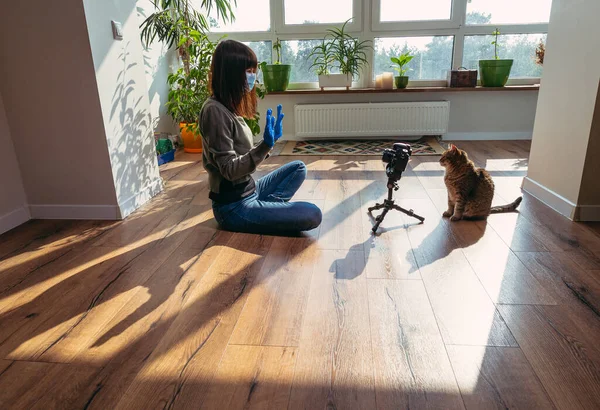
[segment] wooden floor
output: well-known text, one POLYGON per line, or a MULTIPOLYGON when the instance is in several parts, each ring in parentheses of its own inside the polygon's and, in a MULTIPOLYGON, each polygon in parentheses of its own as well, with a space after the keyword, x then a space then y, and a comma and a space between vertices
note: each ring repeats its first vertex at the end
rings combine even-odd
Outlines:
MULTIPOLYGON (((600 229, 568 221, 527 194, 518 213, 494 215, 486 222, 450 222, 441 218, 446 198, 438 157, 413 157, 395 196, 401 204, 427 217, 424 224, 398 213, 387 216, 380 235, 371 237, 367 207, 385 196, 385 174, 379 157, 302 157, 310 173, 297 198, 316 202, 324 212, 321 228, 296 239, 234 234, 217 230, 207 198, 207 177, 195 156, 183 156, 162 168, 167 190, 124 222, 33 221, 0 237, 0 408, 131 409, 178 408, 227 409, 264 408, 341 409, 452 408, 600 409, 600 229)), ((528 144, 524 142, 473 142, 457 144, 493 174, 497 188, 495 203, 511 202, 520 193, 520 184, 527 168, 528 144)), ((293 157, 271 157, 258 173, 264 174, 293 157)))

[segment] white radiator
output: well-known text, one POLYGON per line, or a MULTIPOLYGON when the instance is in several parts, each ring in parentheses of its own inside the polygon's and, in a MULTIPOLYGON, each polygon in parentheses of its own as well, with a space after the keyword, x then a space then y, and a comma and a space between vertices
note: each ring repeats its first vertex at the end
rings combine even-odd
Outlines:
POLYGON ((447 133, 449 117, 449 101, 439 102, 410 102, 376 103, 320 104, 303 104, 295 106, 295 134, 296 138, 351 137, 395 137, 435 135, 442 135, 447 133))

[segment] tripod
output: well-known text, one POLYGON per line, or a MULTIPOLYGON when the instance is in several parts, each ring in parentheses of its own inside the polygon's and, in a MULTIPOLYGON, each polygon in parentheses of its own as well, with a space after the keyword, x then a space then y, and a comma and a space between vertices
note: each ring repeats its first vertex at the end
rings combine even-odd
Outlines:
POLYGON ((375 218, 376 222, 372 229, 372 233, 376 233, 379 226, 382 222, 386 215, 390 210, 396 210, 415 218, 422 222, 426 219, 414 213, 412 209, 411 210, 407 210, 395 204, 393 197, 393 191, 399 189, 397 181, 391 178, 388 178, 388 184, 387 182, 388 192, 388 198, 384 200, 383 204, 376 203, 373 207, 368 208, 368 212, 370 213, 375 210, 383 209, 383 211, 380 215, 375 218))

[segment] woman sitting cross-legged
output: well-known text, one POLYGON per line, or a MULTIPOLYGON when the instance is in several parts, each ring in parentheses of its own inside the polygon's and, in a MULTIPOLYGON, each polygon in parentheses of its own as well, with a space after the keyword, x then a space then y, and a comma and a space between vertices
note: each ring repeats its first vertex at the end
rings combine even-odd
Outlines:
POLYGON ((273 117, 271 109, 267 110, 263 141, 254 148, 252 133, 243 118, 253 118, 256 112, 257 99, 254 84, 256 79, 257 59, 253 51, 242 43, 230 39, 219 43, 213 56, 209 81, 212 95, 203 105, 199 118, 200 131, 203 139, 203 164, 209 175, 210 191, 209 197, 212 201, 215 219, 223 229, 237 232, 283 234, 310 230, 319 226, 322 219, 321 210, 310 202, 289 202, 304 181, 307 172, 305 164, 300 161, 290 162, 255 182, 251 175, 260 163, 265 160, 275 143, 282 135, 282 122, 284 115, 280 104, 277 108, 277 118, 273 117))

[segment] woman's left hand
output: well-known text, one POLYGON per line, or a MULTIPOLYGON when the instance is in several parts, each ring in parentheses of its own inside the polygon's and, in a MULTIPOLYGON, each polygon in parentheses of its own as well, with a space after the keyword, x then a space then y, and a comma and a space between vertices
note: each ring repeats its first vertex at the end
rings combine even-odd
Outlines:
POLYGON ((285 115, 281 112, 282 110, 282 105, 278 105, 277 110, 277 120, 272 115, 272 110, 270 109, 267 110, 265 127, 263 135, 263 139, 268 146, 272 148, 277 140, 281 138, 282 134, 282 121, 285 115))

